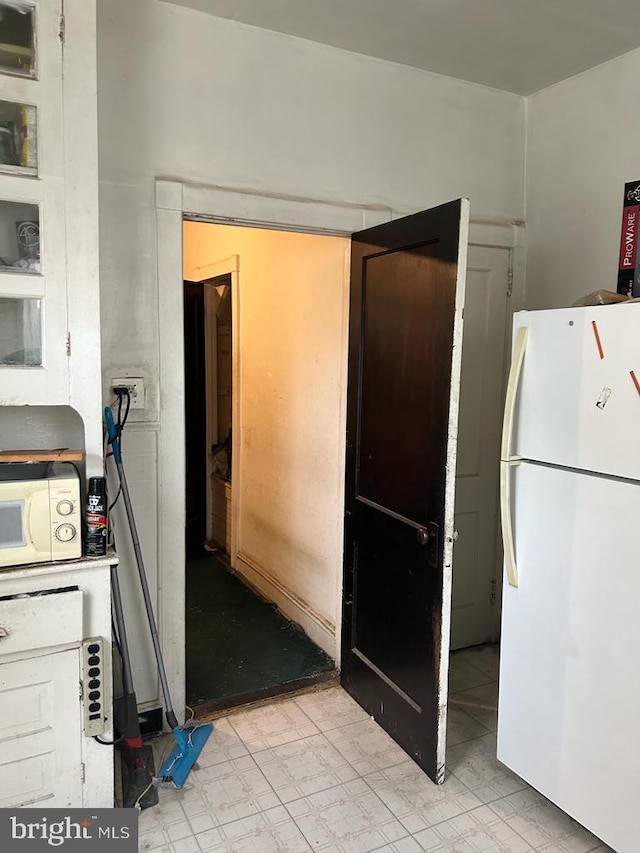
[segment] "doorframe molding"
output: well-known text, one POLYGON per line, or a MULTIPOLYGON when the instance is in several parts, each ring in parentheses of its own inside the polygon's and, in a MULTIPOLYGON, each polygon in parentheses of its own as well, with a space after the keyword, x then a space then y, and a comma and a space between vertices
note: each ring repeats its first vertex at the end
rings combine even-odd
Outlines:
MULTIPOLYGON (((232 458, 231 481, 231 515, 229 553, 231 568, 236 569, 237 553, 238 525, 239 521, 238 504, 241 491, 240 477, 241 473, 240 458, 240 397, 238 393, 240 376, 240 359, 239 334, 240 324, 239 257, 237 254, 194 269, 201 278, 196 279, 206 287, 209 280, 227 274, 231 276, 231 348, 232 370, 232 458)), ((211 358, 210 352, 207 357, 207 400, 211 393, 211 374, 214 362, 217 368, 217 358, 211 358)), ((207 410, 207 474, 211 476, 209 421, 209 413, 207 410)), ((211 489, 208 481, 207 486, 207 532, 211 523, 211 489)), ((221 436, 217 435, 217 441, 221 441, 221 436)))
MULTIPOLYGON (((181 522, 185 516, 184 473, 185 468, 183 310, 183 220, 191 220, 343 237, 415 211, 397 211, 385 205, 360 205, 268 194, 257 191, 191 184, 177 180, 156 178, 155 185, 158 293, 159 412, 158 453, 158 598, 159 629, 169 683, 177 716, 182 722, 186 700, 185 609, 185 556, 181 522)), ((518 220, 471 218, 469 243, 484 245, 497 245, 514 250, 514 297, 517 283, 518 297, 512 304, 524 304, 524 224, 518 220)), ((341 598, 338 594, 336 602, 335 633, 336 660, 338 665, 341 636, 341 598)), ((234 346, 241 347, 239 324, 234 346)), ((346 399, 340 415, 346 422, 346 399)), ((341 573, 339 569, 336 588, 341 589, 341 573)), ((234 433, 239 437, 240 426, 234 422, 234 433)), ((344 507, 338 507, 341 526, 344 507)), ((236 305, 235 315, 238 321, 240 306, 236 305)), ((241 549, 241 540, 235 543, 236 551, 241 549)), ((239 490, 235 510, 239 512, 239 490)), ((342 372, 346 378, 346 360, 342 372)))
MULTIPOLYGON (((362 206, 277 196, 214 187, 198 186, 174 180, 157 179, 155 183, 155 200, 158 278, 159 380, 158 489, 158 551, 159 629, 170 687, 178 717, 182 721, 186 698, 185 613, 185 554, 180 522, 185 516, 184 472, 185 468, 183 316, 182 294, 183 282, 183 220, 188 220, 339 236, 344 236, 392 219, 392 209, 382 206, 362 206)), ((339 656, 341 599, 337 595, 335 625, 335 649, 339 656)), ((310 621, 310 634, 317 633, 317 625, 310 621)), ((239 325, 235 345, 241 349, 239 325)), ((235 544, 236 552, 241 548, 241 536, 235 544)), ((336 584, 341 588, 341 571, 336 584)), ((240 510, 238 498, 235 511, 240 510)), ((239 437, 239 424, 235 433, 239 437)))

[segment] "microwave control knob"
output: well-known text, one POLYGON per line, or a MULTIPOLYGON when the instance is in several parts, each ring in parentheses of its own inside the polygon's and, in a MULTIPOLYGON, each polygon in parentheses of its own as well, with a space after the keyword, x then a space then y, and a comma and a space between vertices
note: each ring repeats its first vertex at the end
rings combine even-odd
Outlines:
POLYGON ((74 525, 68 523, 66 524, 61 524, 56 528, 55 535, 58 540, 62 542, 68 542, 74 539, 76 535, 76 529, 74 525))
POLYGON ((56 509, 58 513, 62 516, 67 516, 73 513, 74 508, 73 503, 69 500, 64 499, 58 503, 56 509))

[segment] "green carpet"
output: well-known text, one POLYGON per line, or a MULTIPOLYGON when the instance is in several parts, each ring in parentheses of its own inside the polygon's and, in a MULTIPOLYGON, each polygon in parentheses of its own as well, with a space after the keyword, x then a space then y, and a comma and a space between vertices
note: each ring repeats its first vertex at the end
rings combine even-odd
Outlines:
POLYGON ((187 617, 186 621, 187 701, 190 706, 249 694, 333 670, 335 663, 295 625, 288 620, 272 605, 255 594, 216 556, 208 555, 187 562, 187 617))

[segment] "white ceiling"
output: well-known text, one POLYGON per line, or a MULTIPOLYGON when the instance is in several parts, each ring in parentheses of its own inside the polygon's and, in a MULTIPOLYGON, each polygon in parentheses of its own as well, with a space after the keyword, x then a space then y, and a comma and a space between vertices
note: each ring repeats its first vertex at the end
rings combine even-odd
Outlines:
POLYGON ((372 56, 522 94, 528 94, 640 46, 640 0, 164 0, 169 2, 233 20, 372 56))

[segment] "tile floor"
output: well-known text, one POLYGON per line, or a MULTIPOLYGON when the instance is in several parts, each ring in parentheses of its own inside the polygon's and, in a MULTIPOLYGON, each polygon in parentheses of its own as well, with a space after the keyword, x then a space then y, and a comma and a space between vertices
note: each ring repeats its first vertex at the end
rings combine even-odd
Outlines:
POLYGON ((139 850, 157 853, 304 853, 313 850, 341 853, 523 853, 534 851, 549 853, 613 852, 495 760, 498 659, 494 647, 457 651, 451 659, 449 724, 448 777, 443 786, 435 785, 342 689, 332 688, 236 713, 219 721, 183 791, 160 790, 160 805, 141 813, 139 850))

